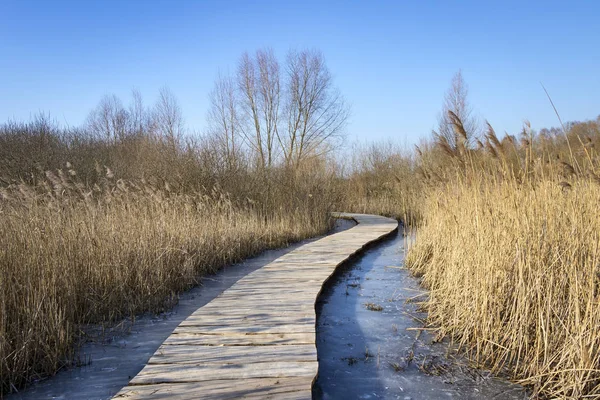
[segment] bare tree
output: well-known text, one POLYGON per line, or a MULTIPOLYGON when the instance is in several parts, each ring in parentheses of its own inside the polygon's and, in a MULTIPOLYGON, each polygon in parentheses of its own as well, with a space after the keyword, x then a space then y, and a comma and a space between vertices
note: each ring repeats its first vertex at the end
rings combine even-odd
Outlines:
POLYGON ((238 68, 237 80, 240 97, 240 107, 245 123, 240 124, 240 130, 246 143, 256 155, 260 169, 271 167, 276 156, 276 139, 278 127, 280 91, 279 65, 272 50, 259 50, 253 58, 247 52, 241 57, 238 68))
POLYGON ((285 111, 287 122, 287 136, 281 140, 285 158, 287 164, 296 166, 308 155, 318 153, 325 149, 324 145, 340 135, 349 115, 349 109, 339 91, 333 85, 332 78, 321 53, 314 51, 304 51, 299 52, 292 51, 288 54, 287 63, 286 106, 285 111))
POLYGON ((233 170, 239 166, 241 156, 240 139, 241 134, 240 127, 239 105, 237 100, 235 83, 232 78, 219 75, 214 87, 209 96, 210 102, 210 106, 207 117, 209 127, 208 132, 227 169, 233 170))
POLYGON ((462 75, 462 71, 460 69, 454 76, 452 80, 451 85, 444 98, 444 102, 442 112, 438 120, 438 130, 434 133, 447 142, 451 149, 456 150, 462 142, 466 148, 470 146, 472 141, 478 136, 480 128, 478 120, 474 115, 468 100, 468 87, 462 75), (453 122, 454 118, 452 112, 461 121, 466 135, 466 139, 454 129, 455 125, 453 122))
POLYGON ((332 78, 321 53, 314 51, 289 52, 284 73, 272 50, 258 50, 253 57, 246 52, 240 59, 235 78, 235 91, 231 79, 219 77, 211 96, 211 110, 208 115, 211 135, 218 134, 227 147, 235 144, 236 149, 246 148, 251 152, 257 167, 264 170, 283 160, 287 166, 297 167, 308 156, 324 154, 332 148, 336 138, 340 138, 349 114, 349 109, 339 91, 334 87, 332 78), (236 136, 241 143, 236 142, 236 136))
POLYGON ((154 106, 153 119, 153 125, 159 135, 175 150, 176 150, 180 143, 184 133, 184 121, 181 109, 176 98, 168 88, 164 87, 160 90, 158 102, 154 106))
POLYGON ((278 134, 278 130, 280 99, 280 68, 272 50, 259 50, 256 54, 256 60, 258 68, 259 78, 259 86, 258 90, 259 96, 259 106, 262 116, 263 131, 266 139, 267 161, 267 166, 271 167, 276 155, 276 138, 278 134))
POLYGON ((129 107, 129 130, 131 134, 140 137, 149 131, 150 127, 149 114, 147 110, 144 106, 141 94, 138 89, 132 89, 132 100, 129 107))
POLYGON ((129 113, 125 109, 120 99, 115 95, 106 95, 101 100, 97 107, 89 114, 86 125, 92 134, 99 138, 102 138, 108 141, 113 142, 124 139, 128 135, 129 113))

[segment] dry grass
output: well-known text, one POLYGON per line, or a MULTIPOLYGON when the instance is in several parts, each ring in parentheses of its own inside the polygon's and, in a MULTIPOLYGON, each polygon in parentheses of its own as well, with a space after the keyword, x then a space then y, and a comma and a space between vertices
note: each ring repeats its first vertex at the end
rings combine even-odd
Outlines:
POLYGON ((554 397, 580 398, 585 395, 600 397, 600 214, 596 211, 600 198, 600 187, 585 181, 575 182, 567 192, 555 182, 543 182, 535 186, 517 186, 513 183, 491 184, 483 182, 457 185, 439 192, 439 197, 430 197, 426 204, 427 216, 415 246, 410 250, 408 261, 413 271, 423 276, 423 284, 432 291, 427 306, 430 324, 440 327, 440 335, 453 335, 477 362, 494 368, 495 373, 510 371, 511 376, 522 383, 532 386, 535 392, 554 397))
POLYGON ((145 182, 129 182, 108 178, 100 179, 98 185, 89 187, 71 178, 68 172, 50 173, 36 186, 21 183, 2 189, 0 196, 0 338, 0 379, 3 392, 13 390, 41 376, 51 375, 74 358, 73 346, 81 324, 106 322, 148 311, 159 312, 175 302, 178 292, 196 283, 199 276, 268 248, 283 246, 290 242, 325 232, 330 226, 328 203, 303 202, 291 207, 290 202, 298 193, 287 193, 287 198, 270 200, 281 205, 266 214, 250 200, 245 204, 234 204, 225 193, 215 190, 204 193, 177 193, 164 186, 157 187, 145 182))
POLYGON ((422 188, 422 181, 417 174, 414 157, 403 148, 393 144, 384 142, 370 145, 354 147, 352 157, 344 157, 350 160, 351 165, 345 165, 351 172, 347 178, 341 181, 340 192, 340 209, 350 212, 384 215, 398 219, 408 224, 417 223, 421 218, 420 203, 422 188))
POLYGON ((252 151, 240 152, 232 164, 225 162, 222 146, 206 137, 191 136, 176 138, 157 128, 152 112, 144 111, 143 121, 133 122, 134 114, 122 109, 113 111, 127 119, 113 135, 99 134, 88 126, 64 128, 43 114, 28 123, 10 122, 0 125, 0 284, 0 397, 77 360, 74 345, 82 336, 81 326, 90 323, 108 324, 144 312, 160 312, 177 301, 177 293, 195 284, 202 275, 267 249, 326 232, 331 225, 330 212, 334 210, 336 195, 326 157, 311 156, 293 168, 280 164, 267 168, 257 168, 252 151))
POLYGON ((233 168, 226 166, 211 143, 187 143, 173 149, 151 135, 142 134, 119 141, 103 141, 54 127, 45 120, 0 126, 0 195, 0 394, 52 373, 75 358, 73 347, 81 324, 112 321, 147 311, 159 312, 176 301, 177 293, 194 284, 199 276, 264 249, 324 232, 329 226, 328 212, 334 209, 394 216, 419 228, 417 244, 408 252, 407 263, 432 292, 426 305, 430 322, 442 336, 453 336, 474 360, 531 387, 533 396, 569 398, 600 398, 600 215, 597 210, 600 199, 600 119, 572 126, 568 132, 533 134, 527 125, 521 135, 498 138, 492 127, 471 146, 459 117, 450 115, 458 140, 453 147, 439 135, 436 142, 422 142, 414 155, 385 143, 357 149, 351 168, 345 174, 322 157, 293 172, 278 168, 257 172, 251 157, 243 157, 233 168), (72 160, 79 168, 75 178, 65 166, 72 160), (62 167, 64 172, 39 174, 62 167))
POLYGON ((371 311, 383 311, 383 307, 380 305, 375 303, 369 302, 364 304, 366 308, 367 309, 371 311))
POLYGON ((490 126, 486 140, 479 150, 468 150, 460 155, 448 155, 445 178, 429 186, 423 203, 424 219, 418 232, 418 239, 408 253, 407 264, 432 293, 426 304, 430 324, 438 328, 439 337, 452 336, 475 361, 530 387, 534 397, 555 398, 600 398, 600 215, 598 211, 600 188, 595 178, 598 158, 593 149, 576 146, 573 150, 576 158, 567 158, 570 151, 559 137, 550 145, 523 134, 520 143, 513 139, 498 140, 490 126))

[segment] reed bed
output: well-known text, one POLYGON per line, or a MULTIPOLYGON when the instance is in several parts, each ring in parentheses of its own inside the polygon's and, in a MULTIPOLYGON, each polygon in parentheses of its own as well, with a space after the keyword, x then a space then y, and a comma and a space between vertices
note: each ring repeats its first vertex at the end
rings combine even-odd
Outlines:
POLYGON ((389 216, 411 225, 417 224, 421 218, 421 210, 419 206, 422 198, 423 183, 417 173, 415 160, 414 156, 404 148, 391 142, 384 142, 367 145, 355 146, 351 155, 344 157, 349 160, 347 167, 351 172, 340 181, 338 190, 340 194, 339 208, 349 212, 372 214, 389 216))
POLYGON ((127 181, 111 178, 111 171, 91 187, 77 180, 74 171, 49 172, 35 184, 15 183, 3 188, 0 195, 0 338, 0 393, 14 391, 34 380, 50 375, 76 360, 75 344, 84 324, 105 323, 145 312, 160 312, 177 302, 177 293, 197 283, 199 277, 268 248, 283 246, 290 242, 326 232, 330 226, 330 205, 324 201, 291 201, 303 193, 291 192, 271 202, 280 205, 266 212, 252 199, 239 203, 232 202, 227 194, 218 189, 200 192, 172 192, 168 184, 154 185, 144 181, 127 181))
POLYGON ((454 128, 455 138, 439 135, 418 145, 414 154, 385 142, 355 149, 349 165, 337 165, 325 157, 311 157, 299 169, 257 168, 251 154, 243 155, 233 163, 224 163, 218 147, 210 142, 171 144, 147 131, 120 140, 97 139, 85 132, 62 130, 42 119, 26 124, 0 125, 0 294, 0 394, 12 391, 76 361, 75 345, 84 324, 117 321, 125 316, 164 310, 177 301, 177 293, 197 283, 200 276, 265 249, 322 233, 330 227, 329 211, 352 211, 393 216, 417 228, 418 239, 407 255, 407 265, 432 292, 423 306, 439 339, 450 336, 476 363, 530 387, 532 398, 600 398, 600 215, 597 210, 600 199, 600 119, 535 134, 527 124, 521 135, 498 138, 492 127, 477 137, 469 135, 460 118, 450 111, 448 118, 454 128), (76 174, 68 161, 74 161, 79 169, 76 174))
POLYGON ((490 184, 485 182, 461 183, 441 191, 426 202, 427 214, 415 245, 409 253, 408 264, 416 274, 421 275, 423 284, 431 290, 427 306, 430 324, 439 327, 439 337, 451 335, 477 363, 490 367, 496 373, 508 373, 515 380, 531 387, 535 395, 564 398, 600 397, 600 214, 596 211, 600 198, 600 187, 581 180, 567 190, 553 182, 542 182, 534 186, 517 186, 513 183, 490 184))
MULTIPOLYGON (((436 180, 431 179, 423 199, 423 219, 418 230, 418 238, 407 254, 407 264, 431 292, 423 306, 429 312, 429 325, 438 329, 438 338, 451 337, 477 364, 529 387, 533 398, 600 398, 600 215, 597 210, 600 199, 600 184, 596 174, 598 159, 590 140, 573 140, 567 136, 549 142, 543 138, 534 139, 525 132, 520 141, 510 138, 499 141, 490 126, 485 141, 478 149, 450 149, 438 142, 436 148, 447 155, 444 176, 440 171, 436 180)), ((431 175, 435 165, 425 164, 425 175, 431 175)))

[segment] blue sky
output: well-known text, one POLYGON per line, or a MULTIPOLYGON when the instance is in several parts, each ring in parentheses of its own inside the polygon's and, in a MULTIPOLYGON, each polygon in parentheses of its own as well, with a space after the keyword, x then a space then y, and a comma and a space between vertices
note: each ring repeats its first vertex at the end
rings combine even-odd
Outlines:
POLYGON ((0 0, 0 120, 26 119, 39 111, 48 112, 60 122, 79 125, 103 95, 115 93, 127 103, 132 88, 139 88, 147 104, 153 103, 161 86, 168 86, 180 101, 189 128, 203 130, 210 89, 219 71, 234 70, 241 53, 271 46, 281 59, 290 48, 316 48, 323 52, 336 83, 354 110, 347 130, 350 140, 393 140, 410 144, 429 134, 435 126, 444 95, 455 72, 460 69, 470 88, 470 99, 477 115, 489 120, 497 131, 518 132, 524 119, 529 119, 534 128, 557 125, 556 117, 539 83, 545 84, 564 120, 592 119, 600 114, 600 23, 600 1, 498 1, 260 1, 44 1, 0 0))

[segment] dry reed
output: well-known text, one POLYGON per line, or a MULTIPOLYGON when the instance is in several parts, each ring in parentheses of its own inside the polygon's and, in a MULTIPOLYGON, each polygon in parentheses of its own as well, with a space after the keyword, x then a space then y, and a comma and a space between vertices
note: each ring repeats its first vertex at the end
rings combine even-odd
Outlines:
POLYGON ((52 374, 75 359, 74 346, 82 324, 107 322, 148 311, 159 312, 177 301, 177 293, 195 284, 199 276, 215 271, 223 265, 245 258, 267 248, 283 246, 290 242, 325 232, 330 226, 329 203, 303 200, 294 205, 289 201, 303 193, 291 192, 270 201, 279 205, 266 212, 250 198, 243 204, 234 204, 227 194, 217 189, 208 192, 182 193, 173 192, 168 185, 155 186, 145 182, 131 182, 110 178, 112 171, 89 188, 67 172, 50 173, 36 185, 20 183, 5 187, 0 194, 0 336, 0 379, 2 392, 12 391, 36 379, 52 374))
POLYGON ((526 134, 518 146, 514 140, 500 141, 489 126, 484 150, 471 150, 463 156, 464 171, 447 168, 444 181, 428 187, 423 200, 423 220, 418 232, 418 239, 408 253, 407 264, 430 291, 430 297, 424 305, 429 314, 429 324, 438 329, 439 337, 451 336, 474 361, 529 387, 533 397, 554 398, 600 398, 600 215, 597 209, 600 198, 600 187, 593 178, 598 159, 593 153, 578 152, 582 157, 576 162, 568 161, 569 149, 556 143, 542 143, 526 134), (590 174, 579 173, 585 166, 590 174))

